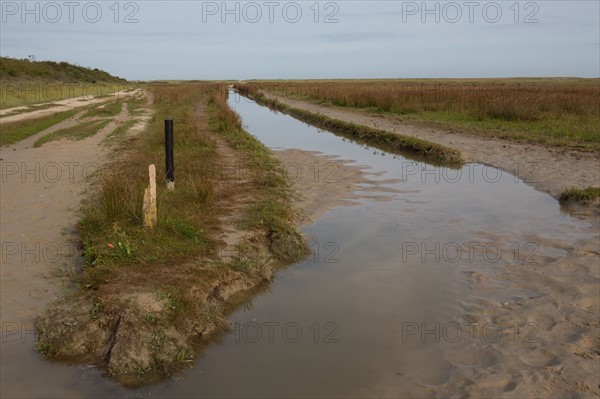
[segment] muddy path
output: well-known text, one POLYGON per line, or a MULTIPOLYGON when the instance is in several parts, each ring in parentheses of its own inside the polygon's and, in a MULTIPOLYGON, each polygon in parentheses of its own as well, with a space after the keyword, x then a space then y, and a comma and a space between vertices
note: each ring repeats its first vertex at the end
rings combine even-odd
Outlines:
POLYGON ((500 139, 483 138, 454 131, 449 131, 431 127, 418 126, 404 121, 399 116, 370 114, 363 111, 307 102, 267 93, 270 97, 290 106, 345 121, 416 137, 451 147, 461 151, 466 161, 490 165, 515 175, 534 187, 555 197, 567 188, 574 187, 583 188, 600 185, 600 154, 597 153, 532 144, 526 144, 500 139))

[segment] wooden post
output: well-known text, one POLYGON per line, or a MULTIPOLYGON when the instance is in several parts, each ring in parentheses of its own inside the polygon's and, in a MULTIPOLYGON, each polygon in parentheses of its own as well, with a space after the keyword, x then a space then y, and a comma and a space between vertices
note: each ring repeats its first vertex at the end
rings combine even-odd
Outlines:
POLYGON ((157 223, 157 211, 156 188, 156 170, 155 165, 151 164, 149 167, 149 186, 145 189, 144 196, 143 210, 144 216, 144 227, 151 229, 155 227, 157 223))

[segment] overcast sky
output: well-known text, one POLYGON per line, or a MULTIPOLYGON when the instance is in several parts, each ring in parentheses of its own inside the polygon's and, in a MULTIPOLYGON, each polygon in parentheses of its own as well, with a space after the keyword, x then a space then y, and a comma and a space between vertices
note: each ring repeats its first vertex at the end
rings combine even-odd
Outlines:
POLYGON ((84 66, 96 67, 131 80, 176 79, 349 78, 565 76, 598 77, 600 66, 600 1, 540 1, 530 2, 500 1, 415 2, 397 1, 258 1, 254 2, 154 1, 117 2, 113 1, 86 1, 26 2, 1 0, 0 55, 22 58, 32 54, 39 60, 67 61, 84 66))

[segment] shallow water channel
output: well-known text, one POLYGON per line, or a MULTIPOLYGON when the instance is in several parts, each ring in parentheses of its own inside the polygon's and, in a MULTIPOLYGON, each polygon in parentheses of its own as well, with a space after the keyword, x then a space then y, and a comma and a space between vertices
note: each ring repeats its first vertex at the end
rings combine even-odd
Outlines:
MULTIPOLYGON (((13 388, 6 394, 23 396, 144 397, 341 397, 404 396, 446 383, 457 369, 484 367, 494 359, 493 344, 511 333, 506 326, 468 324, 477 318, 470 305, 482 297, 503 302, 515 297, 533 297, 537 293, 520 291, 495 278, 505 267, 519 264, 528 267, 537 260, 546 261, 566 256, 566 250, 542 243, 559 239, 575 240, 588 234, 589 224, 563 213, 555 199, 528 186, 509 173, 479 164, 468 164, 458 170, 439 168, 352 142, 270 110, 230 92, 230 106, 241 115, 245 129, 273 150, 298 149, 326 155, 317 178, 336 180, 335 169, 328 170, 327 160, 342 159, 360 168, 372 180, 382 184, 366 185, 355 194, 354 205, 334 207, 303 229, 315 253, 305 260, 280 271, 272 284, 255 292, 228 316, 235 328, 205 346, 193 366, 171 381, 130 391, 102 378, 96 370, 46 363, 34 351, 17 359, 3 373, 4 382, 11 380, 13 388)), ((314 165, 293 165, 294 173, 315 173, 314 165)), ((10 356, 11 346, 2 354, 10 356)))

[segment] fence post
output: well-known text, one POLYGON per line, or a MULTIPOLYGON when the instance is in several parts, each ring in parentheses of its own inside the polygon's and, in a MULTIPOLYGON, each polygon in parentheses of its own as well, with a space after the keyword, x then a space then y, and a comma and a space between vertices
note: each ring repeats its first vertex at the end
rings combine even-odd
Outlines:
POLYGON ((169 191, 174 191, 174 166, 173 143, 173 119, 165 119, 165 148, 166 170, 166 184, 169 191))
POLYGON ((151 229, 155 227, 157 223, 157 212, 156 189, 156 172, 155 165, 151 164, 148 169, 149 171, 149 186, 145 189, 144 196, 143 206, 144 220, 144 227, 151 229))

